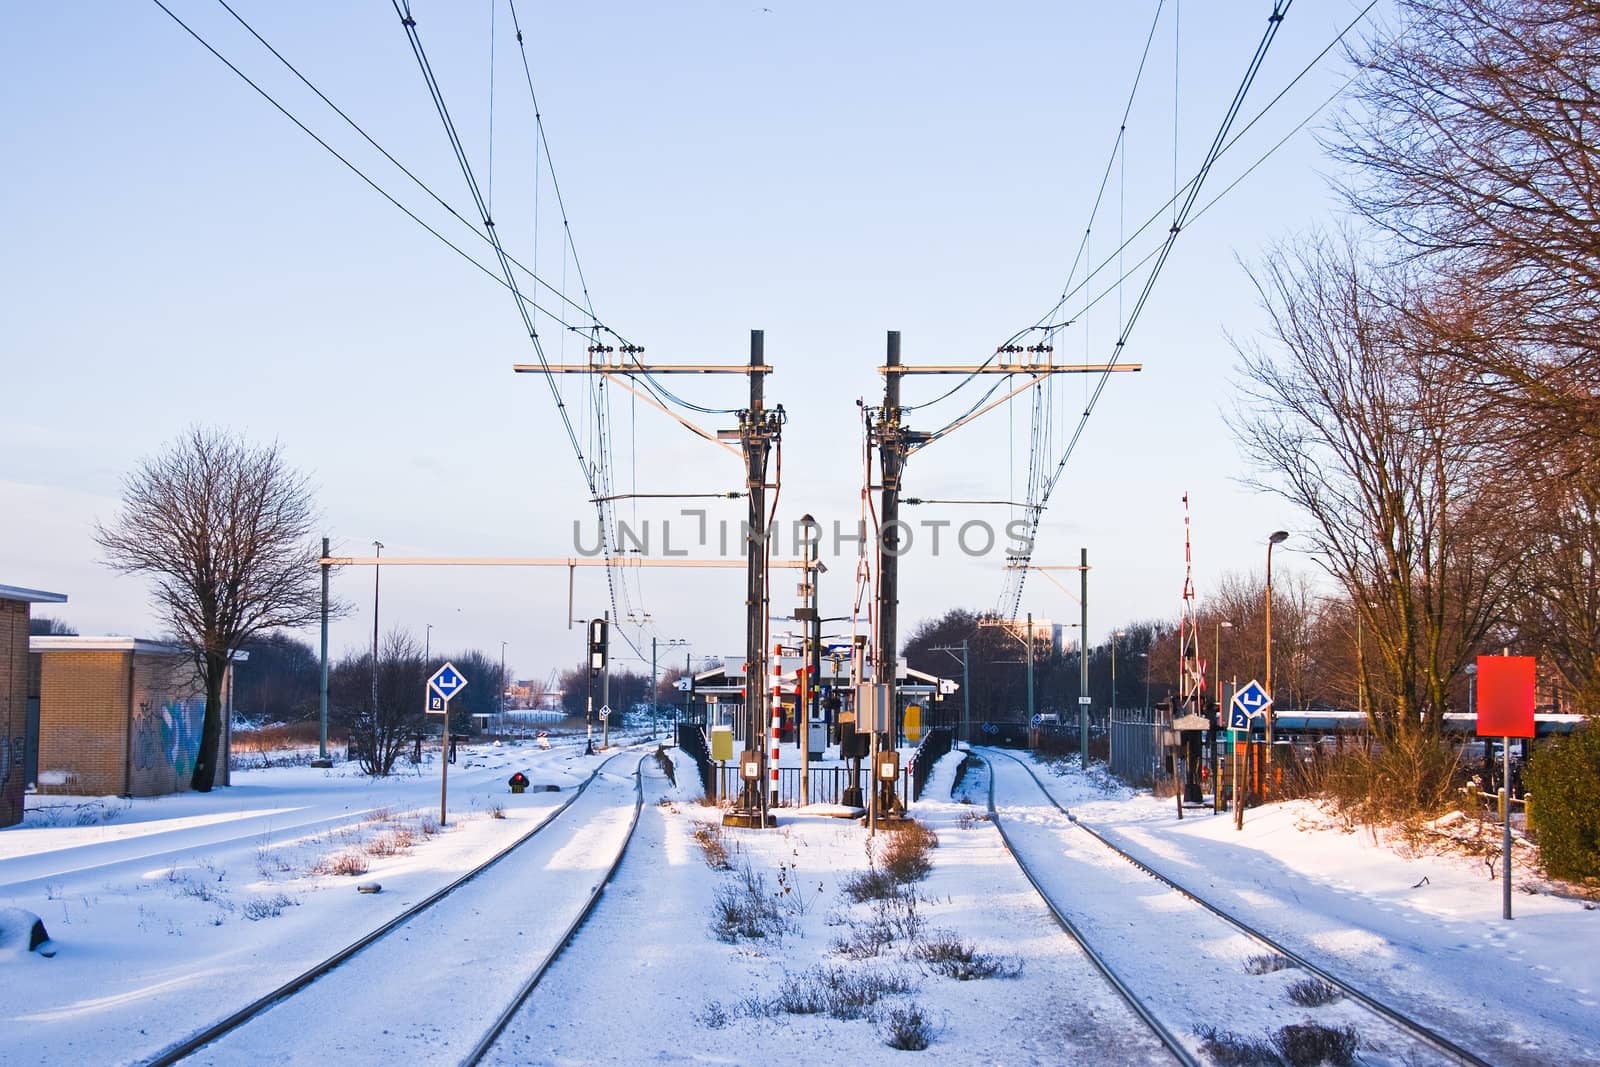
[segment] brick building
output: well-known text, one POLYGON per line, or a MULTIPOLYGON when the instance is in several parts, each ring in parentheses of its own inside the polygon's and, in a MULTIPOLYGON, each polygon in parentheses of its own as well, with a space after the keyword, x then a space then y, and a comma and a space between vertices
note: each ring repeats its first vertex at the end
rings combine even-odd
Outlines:
MULTIPOLYGON (((130 637, 32 637, 31 649, 37 668, 39 703, 36 787, 39 793, 148 796, 188 790, 197 755, 205 702, 204 685, 188 652, 177 646, 130 637)), ((216 785, 227 785, 232 672, 224 685, 224 731, 219 740, 216 785)))
POLYGON ((24 794, 28 779, 25 768, 30 736, 29 627, 32 603, 61 603, 67 601, 66 595, 10 586, 0 585, 0 828, 21 822, 24 806, 24 794))

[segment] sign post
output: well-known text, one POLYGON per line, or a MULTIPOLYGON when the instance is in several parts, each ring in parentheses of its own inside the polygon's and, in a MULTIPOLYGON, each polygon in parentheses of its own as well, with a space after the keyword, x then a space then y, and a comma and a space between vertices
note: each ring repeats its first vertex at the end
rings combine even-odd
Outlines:
POLYGON ((449 753, 451 741, 450 720, 448 711, 449 703, 467 684, 467 680, 450 662, 446 663, 430 677, 427 684, 427 713, 432 714, 441 714, 444 720, 441 753, 441 776, 440 827, 447 824, 447 784, 449 753))
POLYGON ((1235 830, 1243 830, 1244 799, 1239 764, 1238 731, 1244 731, 1248 740, 1251 727, 1251 719, 1258 715, 1265 716, 1273 701, 1258 681, 1253 680, 1241 689, 1237 689, 1229 705, 1229 728, 1234 741, 1234 782, 1235 830))
POLYGON ((1513 737, 1534 737, 1536 662, 1535 657, 1513 657, 1478 656, 1476 676, 1477 733, 1481 737, 1501 736, 1503 745, 1502 781, 1499 793, 1503 825, 1503 872, 1502 877, 1503 919, 1512 919, 1512 838, 1510 820, 1510 742, 1513 737))

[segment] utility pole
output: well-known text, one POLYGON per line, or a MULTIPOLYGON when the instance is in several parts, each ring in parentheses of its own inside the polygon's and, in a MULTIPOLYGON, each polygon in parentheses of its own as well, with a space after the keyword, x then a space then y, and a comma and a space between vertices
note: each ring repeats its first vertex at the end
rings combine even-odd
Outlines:
POLYGON ((1026 636, 1027 654, 1026 666, 1027 670, 1027 709, 1028 721, 1031 729, 1035 724, 1034 654, 1034 641, 1033 616, 1030 611, 1026 616, 1027 626, 1026 636))
POLYGON ((1080 675, 1079 717, 1080 721, 1080 746, 1082 769, 1087 773, 1090 763, 1088 724, 1090 701, 1088 682, 1087 642, 1088 628, 1088 576, 1087 547, 1080 550, 1080 675))
MULTIPOLYGON (((329 635, 329 595, 330 563, 321 562, 321 609, 320 632, 319 707, 319 757, 311 766, 320 767, 331 767, 327 746, 329 711, 328 689, 329 683, 328 639, 329 635)), ((325 536, 322 540, 322 557, 325 562, 329 554, 330 540, 325 536)))
MULTIPOLYGON (((968 672, 968 640, 964 638, 959 648, 962 667, 962 682, 963 704, 961 738, 970 742, 970 692, 968 672)), ((943 651, 954 657, 957 650, 954 646, 938 646, 930 648, 930 651, 943 651)))
POLYGON ((877 781, 877 749, 885 740, 893 746, 898 710, 897 683, 898 666, 897 649, 898 564, 901 547, 899 513, 902 475, 909 444, 921 437, 911 433, 902 422, 901 397, 901 336, 899 331, 889 331, 887 335, 884 403, 873 432, 879 453, 881 478, 880 531, 878 542, 878 575, 877 624, 875 664, 878 676, 875 680, 886 687, 886 709, 888 721, 877 725, 886 727, 891 735, 886 739, 874 730, 872 759, 875 800, 880 791, 877 781))
MULTIPOLYGON (((766 510, 767 468, 770 450, 781 442, 782 408, 768 412, 764 400, 764 374, 770 370, 764 362, 764 331, 752 330, 750 337, 749 376, 749 408, 740 412, 737 430, 717 432, 718 440, 736 439, 740 442, 746 467, 747 518, 745 526, 747 586, 746 599, 747 614, 744 731, 746 751, 754 751, 772 790, 771 803, 775 805, 778 784, 777 733, 772 730, 770 754, 761 745, 767 688, 766 652, 768 531, 766 510)), ((760 779, 743 781, 739 798, 728 818, 737 825, 769 825, 769 801, 760 779)))
POLYGON ((652 669, 651 678, 652 682, 650 694, 650 713, 652 729, 652 740, 657 739, 657 703, 658 681, 657 652, 657 637, 651 636, 651 663, 652 669))
MULTIPOLYGON (((642 359, 644 348, 626 343, 619 348, 596 344, 589 348, 589 362, 578 364, 515 364, 516 373, 543 374, 585 374, 603 378, 667 415, 696 435, 743 458, 749 507, 745 530, 747 583, 746 701, 744 723, 746 747, 761 756, 761 720, 767 682, 765 668, 767 540, 766 517, 767 457, 777 440, 785 417, 781 404, 769 413, 764 404, 764 378, 773 369, 764 362, 763 331, 751 330, 749 363, 742 365, 694 364, 650 364, 642 359), (668 409, 648 389, 636 387, 632 378, 666 374, 746 374, 750 379, 750 407, 740 412, 738 429, 709 431, 668 409)), ((765 801, 759 782, 745 784, 729 821, 751 825, 766 825, 765 801)))
MULTIPOLYGON (((604 631, 604 660, 601 676, 601 696, 602 706, 604 710, 610 711, 609 690, 610 657, 609 652, 609 609, 602 613, 606 624, 604 631)), ((602 721, 602 749, 609 749, 609 723, 610 717, 608 713, 602 721)))
MULTIPOLYGON (((1087 562, 1087 548, 1080 549, 1080 564, 1075 566, 1063 565, 1036 565, 1021 561, 1011 562, 1008 567, 1038 571, 1070 597, 1075 595, 1053 575, 1054 571, 1080 571, 1080 591, 1076 598, 1080 604, 1080 680, 1080 693, 1079 706, 1081 759, 1083 768, 1088 769, 1088 711, 1090 706, 1088 694, 1087 638, 1088 629, 1087 592, 1089 566, 1087 562)), ((1147 704, 1148 700, 1148 680, 1147 676, 1147 704)), ((1030 723, 1032 710, 1030 706, 1030 723)))
MULTIPOLYGON (((382 564, 374 564, 374 595, 371 684, 371 696, 372 710, 375 721, 378 713, 378 667, 379 645, 379 584, 382 564)), ((381 559, 381 551, 384 546, 380 541, 374 540, 375 559, 381 559)), ((448 715, 446 717, 448 726, 448 715)))

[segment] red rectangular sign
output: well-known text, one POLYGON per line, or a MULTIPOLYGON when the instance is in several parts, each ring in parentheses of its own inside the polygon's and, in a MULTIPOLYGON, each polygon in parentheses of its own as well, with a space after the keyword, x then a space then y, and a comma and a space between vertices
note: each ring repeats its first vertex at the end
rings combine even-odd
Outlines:
POLYGON ((1535 706, 1535 657, 1481 656, 1476 661, 1477 734, 1481 736, 1533 737, 1535 706))

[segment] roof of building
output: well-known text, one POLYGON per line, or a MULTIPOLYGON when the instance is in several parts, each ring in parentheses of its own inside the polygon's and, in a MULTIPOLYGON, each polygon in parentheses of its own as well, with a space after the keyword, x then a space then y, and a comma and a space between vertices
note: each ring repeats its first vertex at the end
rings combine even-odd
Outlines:
MULTIPOLYGON (((71 651, 121 651, 160 655, 188 655, 188 650, 182 646, 168 642, 120 636, 75 636, 30 636, 30 652, 71 651)), ((248 659, 248 652, 236 651, 232 657, 235 662, 242 662, 248 659)))
POLYGON ((21 587, 0 584, 0 599, 36 603, 65 603, 68 599, 66 594, 44 591, 21 587))

